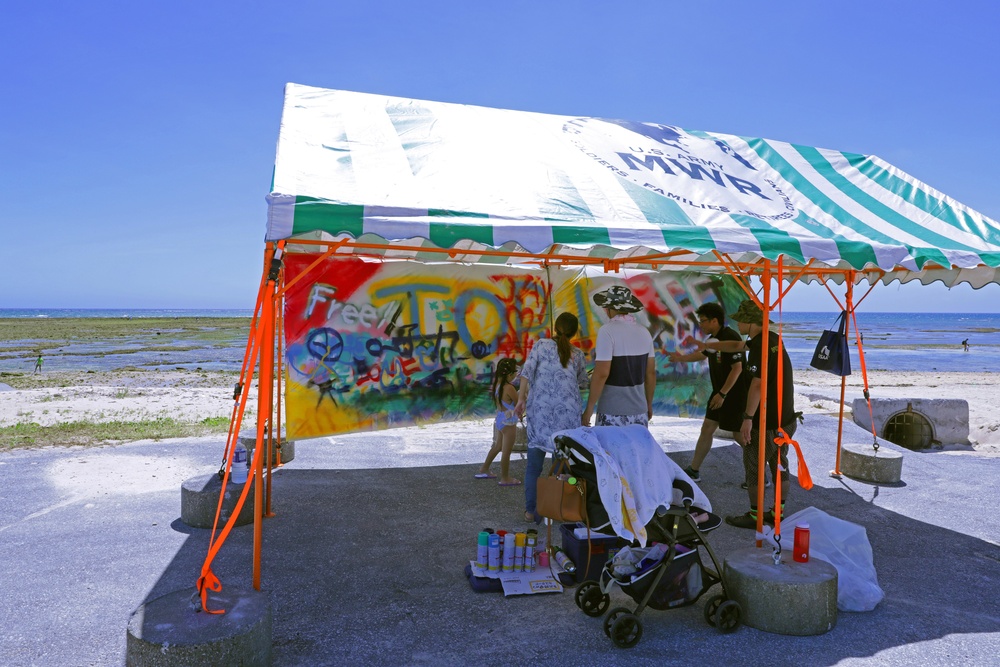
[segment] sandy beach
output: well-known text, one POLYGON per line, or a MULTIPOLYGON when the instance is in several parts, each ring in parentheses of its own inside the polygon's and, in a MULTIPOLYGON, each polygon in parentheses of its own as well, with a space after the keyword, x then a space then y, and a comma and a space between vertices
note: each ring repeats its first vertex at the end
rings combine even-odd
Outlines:
POLYGON ((225 372, 157 371, 126 370, 90 373, 82 372, 59 372, 11 378, 0 378, 0 427, 32 421, 46 427, 61 422, 84 421, 138 421, 169 417, 182 421, 197 422, 210 418, 229 417, 233 406, 233 390, 239 375, 225 372))
MULTIPOLYGON (((233 407, 233 389, 238 377, 236 373, 179 370, 159 371, 121 370, 100 372, 48 372, 41 374, 0 377, 0 428, 30 423, 46 426, 69 422, 145 421, 166 418, 192 423, 230 418, 233 407)), ((895 371, 874 371, 869 374, 870 395, 877 398, 946 398, 968 400, 970 439, 968 446, 948 445, 949 449, 1000 455, 1000 418, 993 408, 1000 400, 1000 375, 992 373, 962 373, 895 371)), ((796 369, 796 406, 806 414, 836 415, 839 410, 840 378, 810 369, 796 369)), ((854 399, 863 397, 863 382, 859 373, 848 378, 845 392, 846 416, 854 399)), ((444 428, 489 433, 485 426, 478 428, 479 420, 444 428)), ((252 393, 244 423, 251 423, 256 397, 252 393)))

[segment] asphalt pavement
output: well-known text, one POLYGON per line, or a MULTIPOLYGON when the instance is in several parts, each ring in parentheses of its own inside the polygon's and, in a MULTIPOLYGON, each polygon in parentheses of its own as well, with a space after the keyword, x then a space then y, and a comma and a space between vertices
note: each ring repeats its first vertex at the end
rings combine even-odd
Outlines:
MULTIPOLYGON (((1000 511, 1000 459, 966 451, 905 452, 901 484, 885 486, 829 477, 837 435, 829 417, 812 415, 797 433, 817 486, 807 492, 793 484, 788 513, 810 505, 866 527, 885 600, 872 612, 839 614, 836 628, 820 636, 785 637, 745 627, 725 636, 704 622, 701 601, 687 608, 643 613, 644 636, 634 649, 617 649, 605 635, 600 620, 587 617, 575 606, 572 593, 511 597, 473 591, 461 570, 475 554, 476 535, 482 527, 522 528, 523 491, 472 478, 489 443, 479 431, 427 427, 297 442, 295 460, 278 470, 273 479, 273 518, 265 519, 262 589, 272 597, 274 665, 601 665, 996 665, 1000 651, 1000 511)), ((53 448, 0 453, 0 664, 56 667, 123 664, 128 618, 138 605, 179 589, 192 590, 208 550, 210 530, 189 528, 179 520, 182 480, 218 469, 223 442, 204 438, 90 448, 53 448)), ((736 513, 747 507, 737 446, 718 440, 703 469, 702 487, 719 513, 736 513)), ((224 585, 251 586, 252 525, 235 528, 212 566, 224 585)), ((655 433, 678 464, 688 464, 698 421, 659 420, 655 433)), ((708 536, 719 557, 754 545, 752 533, 724 525, 708 536)), ((864 442, 872 436, 848 423, 844 441, 864 442)), ((524 461, 515 455, 513 472, 523 477, 524 461)), ((611 605, 633 603, 616 590, 611 605)))

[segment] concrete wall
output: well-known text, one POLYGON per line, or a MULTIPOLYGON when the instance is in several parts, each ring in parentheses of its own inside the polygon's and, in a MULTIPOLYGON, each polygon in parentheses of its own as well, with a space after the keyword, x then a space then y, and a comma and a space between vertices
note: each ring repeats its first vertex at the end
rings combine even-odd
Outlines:
MULTIPOLYGON (((929 421, 933 430, 933 440, 945 444, 968 444, 970 435, 968 401, 960 399, 906 399, 878 398, 872 400, 872 415, 877 435, 882 438, 886 422, 892 417, 900 413, 910 411, 918 413, 929 421)), ((853 403, 853 418, 856 423, 867 430, 871 429, 867 402, 863 399, 856 399, 853 403)))

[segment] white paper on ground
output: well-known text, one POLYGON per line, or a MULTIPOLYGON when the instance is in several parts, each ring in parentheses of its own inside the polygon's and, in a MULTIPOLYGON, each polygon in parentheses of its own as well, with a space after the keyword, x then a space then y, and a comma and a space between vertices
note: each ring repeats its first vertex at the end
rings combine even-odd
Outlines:
POLYGON ((562 570, 557 564, 553 564, 551 573, 548 567, 541 567, 537 566, 534 572, 490 572, 477 566, 475 561, 469 560, 473 576, 500 579, 505 596, 538 594, 539 593, 561 593, 564 589, 557 577, 562 570))
POLYGON ((540 568, 533 572, 509 573, 503 573, 500 578, 505 596, 524 595, 544 593, 563 593, 563 586, 547 568, 540 568))

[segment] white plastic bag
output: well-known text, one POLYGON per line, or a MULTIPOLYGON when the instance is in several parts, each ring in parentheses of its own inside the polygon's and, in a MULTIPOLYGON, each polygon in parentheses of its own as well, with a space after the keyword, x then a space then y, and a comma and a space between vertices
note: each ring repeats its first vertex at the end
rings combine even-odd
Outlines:
POLYGON ((830 562, 838 570, 838 609, 842 611, 872 611, 885 596, 878 584, 873 559, 873 552, 864 527, 832 516, 814 507, 809 507, 782 519, 782 536, 788 535, 789 547, 795 524, 808 522, 810 531, 810 557, 830 562))

